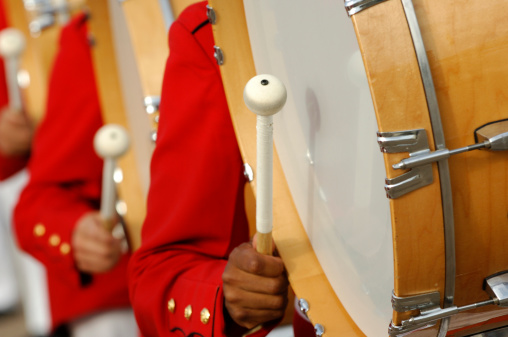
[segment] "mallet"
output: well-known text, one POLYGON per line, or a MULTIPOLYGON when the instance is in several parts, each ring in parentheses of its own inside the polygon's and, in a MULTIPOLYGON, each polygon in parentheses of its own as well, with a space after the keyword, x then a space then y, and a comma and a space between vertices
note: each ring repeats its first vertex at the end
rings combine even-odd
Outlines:
POLYGON ((245 103, 250 110, 257 114, 257 162, 256 177, 257 181, 256 186, 256 218, 257 240, 257 251, 263 254, 272 255, 272 249, 273 187, 273 115, 282 109, 287 99, 287 93, 284 84, 274 76, 265 74, 256 76, 249 80, 244 89, 244 99, 245 103))
POLYGON ((18 84, 17 76, 19 69, 19 58, 25 49, 26 43, 25 37, 22 32, 14 28, 7 28, 0 31, 0 54, 4 60, 9 99, 9 107, 17 111, 22 111, 22 106, 21 93, 18 84))
POLYGON ((105 222, 107 229, 112 230, 115 216, 116 189, 115 187, 114 174, 116 166, 116 160, 128 151, 129 145, 129 137, 127 131, 122 126, 114 124, 108 124, 101 127, 95 134, 93 142, 95 151, 104 161, 102 184, 101 205, 100 212, 101 216, 105 222))

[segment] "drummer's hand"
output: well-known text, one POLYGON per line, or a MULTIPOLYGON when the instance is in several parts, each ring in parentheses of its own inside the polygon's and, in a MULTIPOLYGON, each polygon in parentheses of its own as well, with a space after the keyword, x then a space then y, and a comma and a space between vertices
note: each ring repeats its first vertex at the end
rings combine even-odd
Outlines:
POLYGON ((116 265, 120 258, 122 253, 122 240, 114 237, 111 232, 105 229, 104 225, 99 212, 94 211, 87 213, 79 219, 74 230, 72 240, 72 247, 74 259, 79 270, 84 272, 95 273, 105 272, 111 269, 116 265))
POLYGON ((6 108, 0 112, 0 152, 7 156, 18 156, 27 154, 30 150, 33 133, 33 125, 29 118, 23 113, 6 108))
POLYGON ((232 251, 222 277, 225 302, 225 306, 232 320, 241 326, 250 329, 260 324, 280 318, 284 315, 288 300, 288 280, 282 260, 278 257, 262 255, 256 252, 255 248, 249 243, 244 243, 232 251))

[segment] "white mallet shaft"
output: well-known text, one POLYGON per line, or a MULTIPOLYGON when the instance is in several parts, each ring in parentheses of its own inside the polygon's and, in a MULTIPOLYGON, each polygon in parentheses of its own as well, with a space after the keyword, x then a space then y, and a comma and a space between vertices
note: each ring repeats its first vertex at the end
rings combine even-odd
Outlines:
POLYGON ((272 243, 273 195, 273 115, 282 109, 287 99, 287 93, 284 84, 274 76, 265 74, 253 77, 246 85, 244 91, 244 100, 249 109, 257 114, 257 145, 256 194, 256 219, 257 241, 257 251, 263 254, 272 255, 272 243))
POLYGON ((126 153, 129 147, 129 139, 127 131, 122 126, 114 124, 107 124, 100 128, 94 136, 94 147, 97 154, 104 160, 104 164, 102 180, 102 188, 100 213, 108 229, 112 229, 115 215, 116 191, 114 177, 116 166, 116 159, 126 153))
POLYGON ((0 31, 0 54, 4 60, 5 72, 9 98, 9 107, 14 110, 18 111, 22 111, 22 102, 20 89, 18 83, 17 76, 19 69, 19 60, 23 51, 24 51, 26 44, 25 38, 22 32, 14 28, 7 28, 0 31))

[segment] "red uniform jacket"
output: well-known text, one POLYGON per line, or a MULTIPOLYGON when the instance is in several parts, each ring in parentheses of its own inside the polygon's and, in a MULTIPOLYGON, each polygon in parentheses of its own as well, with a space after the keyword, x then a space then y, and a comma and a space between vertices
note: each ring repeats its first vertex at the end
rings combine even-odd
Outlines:
POLYGON ((81 15, 74 19, 62 30, 59 49, 49 83, 49 92, 46 115, 36 133, 32 155, 29 163, 30 181, 22 193, 14 214, 16 235, 21 248, 42 262, 47 268, 49 295, 53 327, 85 315, 108 309, 129 306, 126 273, 128 256, 124 256, 116 268, 107 273, 94 275, 86 280, 77 270, 70 249, 71 236, 77 220, 85 213, 99 208, 101 188, 102 161, 95 153, 93 147, 93 135, 103 125, 94 76, 85 16, 81 15))
MULTIPOLYGON (((160 121, 156 148, 151 162, 151 185, 148 200, 147 218, 143 226, 141 247, 132 257, 129 268, 131 298, 138 324, 144 337, 169 336, 225 336, 224 329, 222 276, 230 251, 241 243, 249 241, 248 226, 245 214, 243 194, 245 181, 242 161, 224 93, 218 66, 214 58, 214 44, 211 27, 206 16, 206 1, 187 8, 172 25, 169 36, 170 54, 166 67, 160 111, 160 121), (201 319, 201 313, 207 310, 211 313, 209 321, 201 319), (188 319, 184 316, 186 308, 192 308, 192 314, 188 319)), ((250 336, 264 336, 268 331, 262 330, 250 336)))
MULTIPOLYGON (((28 156, 6 156, 0 152, 0 181, 6 179, 26 166, 28 158, 28 156)), ((8 105, 8 93, 6 81, 5 77, 5 73, 4 62, 0 57, 0 110, 8 105)), ((4 6, 2 1, 0 1, 0 30, 8 27, 4 6)))

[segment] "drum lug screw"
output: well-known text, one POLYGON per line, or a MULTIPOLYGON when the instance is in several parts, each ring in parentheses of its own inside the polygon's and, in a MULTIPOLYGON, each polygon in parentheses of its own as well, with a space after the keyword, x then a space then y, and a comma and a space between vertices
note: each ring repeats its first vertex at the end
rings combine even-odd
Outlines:
POLYGON ((216 24, 216 15, 215 11, 211 6, 207 5, 206 7, 207 11, 207 16, 210 23, 211 24, 213 25, 216 24))
POLYGON ((223 52, 220 47, 216 46, 214 46, 214 50, 215 50, 214 54, 215 60, 216 58, 217 63, 219 66, 224 64, 224 56, 223 52))
POLYGON ((155 143, 157 139, 157 132, 158 131, 154 130, 150 132, 150 138, 153 143, 155 143))
POLYGON ((144 104, 146 112, 150 115, 158 111, 159 111, 160 101, 160 96, 148 96, 144 98, 144 104))
POLYGON ((254 173, 251 167, 248 163, 245 163, 244 166, 244 175, 245 179, 249 182, 252 182, 254 178, 254 173))
POLYGON ((307 316, 307 312, 309 311, 310 307, 308 303, 304 298, 298 300, 299 310, 307 316))
POLYGON ((314 327, 315 333, 316 333, 316 337, 321 337, 323 336, 325 331, 324 327, 320 324, 316 324, 314 327))

